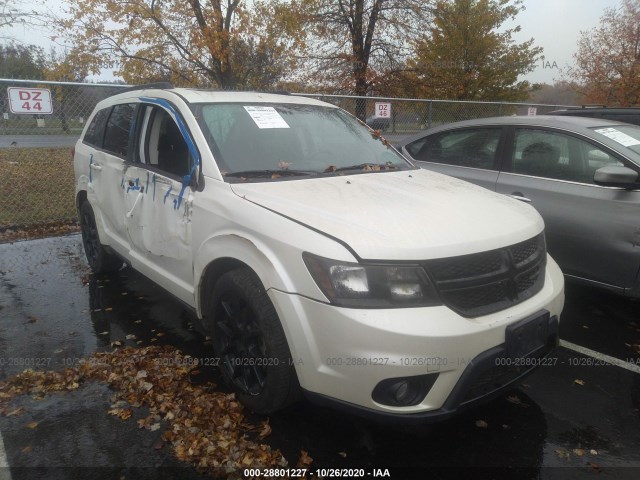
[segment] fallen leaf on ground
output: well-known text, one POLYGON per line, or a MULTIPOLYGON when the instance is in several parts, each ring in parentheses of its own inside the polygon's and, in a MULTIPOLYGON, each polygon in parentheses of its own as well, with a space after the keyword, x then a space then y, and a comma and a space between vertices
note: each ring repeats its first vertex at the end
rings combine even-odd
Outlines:
POLYGON ((475 423, 476 427, 481 428, 488 428, 488 424, 486 421, 482 420, 477 420, 475 423))
POLYGON ((578 448, 574 449, 573 448, 573 453, 578 456, 584 456, 585 452, 584 449, 578 448))
POLYGON ((591 467, 593 469, 597 471, 600 471, 601 466, 600 468, 599 464, 591 462, 587 462, 587 465, 591 467))
POLYGON ((38 424, 39 423, 34 421, 29 423, 28 422, 27 426, 29 429, 33 429, 37 428, 38 424))
POLYGON ((32 447, 30 446, 26 446, 21 450, 23 454, 28 454, 32 452, 32 447))
POLYGON ((112 415, 116 416, 123 420, 125 420, 129 419, 132 415, 132 410, 127 408, 116 408, 108 411, 109 414, 112 415))
POLYGON ((575 379, 574 382, 574 384, 581 385, 579 386, 583 386, 585 385, 585 381, 579 379, 575 379))
POLYGON ((259 434, 259 438, 264 438, 271 434, 272 430, 267 420, 261 424, 262 428, 259 434))
POLYGON ((23 407, 19 407, 11 411, 6 414, 7 417, 16 416, 18 416, 25 412, 23 407))
POLYGON ((566 458, 566 459, 570 458, 571 454, 570 453, 567 449, 563 448, 560 448, 555 450, 556 455, 560 458, 566 458))
POLYGON ((346 458, 347 457, 347 453, 345 452, 338 452, 338 456, 339 454, 342 458, 346 458))
POLYGON ((301 450, 299 459, 297 464, 297 468, 304 468, 309 466, 313 463, 313 459, 309 456, 308 452, 304 450, 301 450))
POLYGON ((593 449, 591 449, 589 453, 592 455, 597 456, 598 454, 597 450, 593 449))

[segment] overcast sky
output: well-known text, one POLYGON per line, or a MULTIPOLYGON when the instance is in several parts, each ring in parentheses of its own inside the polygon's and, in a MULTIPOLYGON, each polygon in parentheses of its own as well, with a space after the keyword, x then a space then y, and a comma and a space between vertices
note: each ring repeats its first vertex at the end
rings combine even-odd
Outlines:
MULTIPOLYGON (((620 0, 524 0, 525 11, 520 13, 513 24, 508 26, 520 25, 522 29, 515 38, 519 43, 533 37, 536 45, 543 47, 545 60, 537 63, 535 71, 525 77, 529 81, 552 83, 560 78, 560 70, 573 64, 572 56, 575 51, 579 32, 596 26, 605 8, 620 6, 620 0)), ((51 44, 47 32, 37 32, 19 27, 8 32, 3 30, 3 36, 10 35, 26 43, 34 43, 44 47, 48 51, 51 44)), ((37 6, 42 0, 23 0, 15 2, 24 10, 43 9, 37 6)), ((53 11, 61 10, 62 0, 48 0, 45 7, 53 11)), ((113 79, 110 71, 103 71, 102 79, 113 79)))

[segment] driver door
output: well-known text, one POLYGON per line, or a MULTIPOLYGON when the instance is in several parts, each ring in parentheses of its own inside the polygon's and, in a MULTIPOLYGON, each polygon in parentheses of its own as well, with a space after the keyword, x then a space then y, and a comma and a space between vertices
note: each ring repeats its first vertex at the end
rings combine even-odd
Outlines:
POLYGON ((193 200, 193 190, 190 185, 190 174, 194 169, 194 159, 185 137, 186 129, 181 129, 175 112, 158 105, 143 105, 139 113, 140 130, 135 162, 126 169, 124 177, 125 187, 125 220, 131 247, 130 257, 135 268, 189 304, 193 302, 193 258, 191 240, 191 208, 193 200))

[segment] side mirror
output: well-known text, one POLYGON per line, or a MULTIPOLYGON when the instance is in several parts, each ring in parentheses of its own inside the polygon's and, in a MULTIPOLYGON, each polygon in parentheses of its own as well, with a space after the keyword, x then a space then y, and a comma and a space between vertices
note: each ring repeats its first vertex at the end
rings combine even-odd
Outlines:
POLYGON ((619 166, 608 166, 600 168, 594 173, 594 182, 599 185, 625 188, 629 189, 635 187, 638 177, 638 173, 631 169, 623 166, 619 166))

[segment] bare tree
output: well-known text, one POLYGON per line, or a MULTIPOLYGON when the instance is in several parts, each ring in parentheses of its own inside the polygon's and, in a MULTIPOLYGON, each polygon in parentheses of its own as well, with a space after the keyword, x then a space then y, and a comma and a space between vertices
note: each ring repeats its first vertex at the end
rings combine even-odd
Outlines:
MULTIPOLYGON (((401 67, 411 51, 411 41, 417 39, 427 23, 429 14, 428 6, 430 2, 422 0, 299 0, 291 2, 291 8, 297 11, 299 20, 306 39, 306 47, 300 54, 305 61, 307 81, 315 83, 318 87, 365 96, 376 86, 380 78, 397 68, 401 67)), ((365 117, 364 100, 355 109, 360 119, 365 117)))

